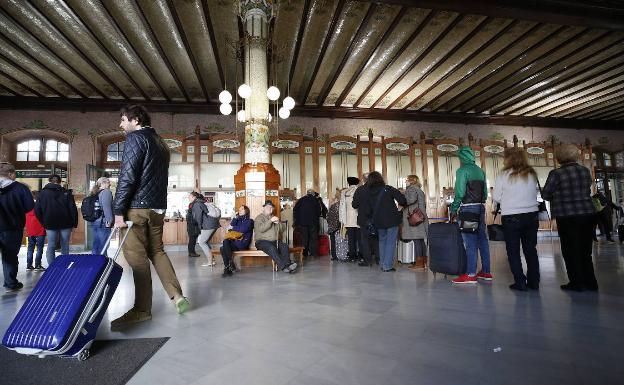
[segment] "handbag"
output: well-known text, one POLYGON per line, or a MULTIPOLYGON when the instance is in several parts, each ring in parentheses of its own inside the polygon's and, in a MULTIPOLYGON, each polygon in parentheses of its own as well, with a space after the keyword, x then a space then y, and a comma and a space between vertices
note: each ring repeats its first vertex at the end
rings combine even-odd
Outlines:
POLYGON ((498 204, 496 210, 496 212, 494 216, 493 222, 491 225, 487 225, 488 239, 491 241, 505 241, 503 226, 499 224, 494 223, 498 214, 500 210, 500 204, 498 204))
POLYGON ((378 230, 374 223, 373 224, 373 220, 378 209, 381 203, 382 198, 386 191, 386 187, 384 187, 377 198, 377 200, 373 209, 370 216, 367 221, 366 228, 367 232, 370 237, 377 237, 378 235, 378 230))
POLYGON ((243 233, 236 231, 229 230, 226 234, 225 233, 224 239, 235 240, 241 240, 243 237, 243 233))
POLYGON ((460 210, 458 217, 459 226, 461 232, 468 233, 475 233, 479 230, 479 226, 481 214, 479 213, 475 213, 463 211, 460 210))
MULTIPOLYGON (((418 226, 424 222, 425 220, 425 216, 421 209, 417 206, 414 211, 410 212, 408 207, 407 216, 407 218, 409 225, 413 227, 418 226)), ((418 199, 417 201, 414 203, 418 203, 418 199)))
MULTIPOLYGON (((550 221, 550 215, 549 215, 545 201, 542 199, 538 206, 538 220, 541 221, 550 221)), ((542 189, 538 179, 536 177, 538 185, 538 186, 540 193, 540 198, 542 195, 542 189)))

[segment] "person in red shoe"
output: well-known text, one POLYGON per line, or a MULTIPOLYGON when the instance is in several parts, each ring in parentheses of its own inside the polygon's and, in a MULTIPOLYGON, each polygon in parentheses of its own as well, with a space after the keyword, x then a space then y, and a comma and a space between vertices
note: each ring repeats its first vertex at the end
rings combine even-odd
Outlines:
POLYGON ((475 154, 470 147, 464 146, 457 152, 462 166, 456 171, 455 198, 451 208, 451 217, 477 218, 474 222, 478 221, 478 230, 473 233, 463 232, 462 236, 466 248, 467 262, 467 272, 451 282, 455 284, 475 284, 478 280, 489 281, 493 280, 490 271, 490 253, 485 221, 485 208, 484 204, 487 198, 488 190, 484 171, 475 164, 475 154), (482 270, 477 274, 477 260, 479 254, 481 258, 482 270))
MULTIPOLYGON (((27 253, 27 270, 32 271, 32 270, 41 271, 46 270, 42 265, 42 258, 46 232, 44 228, 37 218, 33 209, 26 213, 26 234, 28 238, 27 253), (35 246, 37 251, 34 260, 35 263, 33 267, 33 255, 35 250, 35 246)), ((36 201, 36 192, 33 192, 33 197, 36 201)))

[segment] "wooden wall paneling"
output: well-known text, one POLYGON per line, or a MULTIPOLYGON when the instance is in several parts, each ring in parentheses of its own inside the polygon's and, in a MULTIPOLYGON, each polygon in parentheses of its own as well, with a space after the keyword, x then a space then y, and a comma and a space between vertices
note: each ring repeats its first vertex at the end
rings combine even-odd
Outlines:
POLYGON ((411 170, 411 174, 417 174, 416 167, 416 156, 415 152, 416 150, 419 146, 415 144, 414 143, 413 138, 410 138, 411 143, 409 149, 410 162, 411 170))
POLYGON ((313 140, 312 147, 313 177, 313 189, 320 194, 320 190, 319 159, 319 145, 318 138, 316 135, 313 140))
POLYGON ((200 134, 201 136, 201 130, 199 126, 195 127, 194 140, 194 168, 195 186, 195 190, 200 191, 201 187, 201 139, 200 134))
POLYGON ((439 167, 439 151, 434 145, 432 149, 433 151, 434 170, 435 186, 435 193, 434 191, 436 213, 439 215, 440 200, 440 196, 441 190, 440 190, 439 167))
POLYGON ((326 170, 327 188, 327 197, 329 202, 332 202, 334 195, 333 190, 332 161, 333 149, 331 146, 330 140, 325 141, 326 170))
POLYGON ((300 191, 299 190, 298 193, 299 198, 303 196, 304 196, 306 189, 306 178, 305 155, 305 145, 303 139, 299 144, 300 171, 300 186, 301 184, 300 191))
POLYGON ((388 178, 387 171, 387 151, 386 144, 384 140, 384 137, 382 135, 381 140, 381 148, 382 168, 382 175, 387 184, 388 182, 389 184, 388 178))
POLYGON ((363 146, 361 145, 361 141, 359 136, 357 137, 356 146, 357 166, 358 179, 362 180, 363 172, 363 167, 362 163, 363 159, 362 150, 363 146))
POLYGON ((369 130, 368 137, 368 145, 369 151, 368 155, 369 159, 369 172, 375 171, 375 156, 374 149, 373 134, 371 130, 369 130))

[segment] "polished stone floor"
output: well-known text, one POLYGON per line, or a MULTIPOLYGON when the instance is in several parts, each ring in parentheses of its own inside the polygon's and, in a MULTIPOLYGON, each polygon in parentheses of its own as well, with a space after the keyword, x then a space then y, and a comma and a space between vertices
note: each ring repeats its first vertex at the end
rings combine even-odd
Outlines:
MULTIPOLYGON (((247 269, 228 279, 221 279, 219 268, 202 267, 203 259, 189 259, 183 251, 170 251, 171 256, 186 295, 191 299, 193 309, 178 317, 155 276, 153 320, 122 332, 110 332, 109 322, 129 308, 133 302, 132 277, 127 268, 98 334, 99 339, 170 336, 170 341, 131 379, 130 384, 266 384, 270 385, 459 384, 551 385, 556 384, 623 384, 624 373, 624 246, 596 244, 596 270, 601 289, 600 293, 565 293, 558 286, 566 280, 557 238, 542 238, 539 247, 543 288, 539 292, 517 293, 507 289, 511 279, 503 244, 492 244, 494 283, 468 287, 454 287, 442 277, 423 272, 413 273, 404 268, 393 274, 342 263, 332 263, 325 258, 308 262, 299 274, 272 273, 268 267, 247 269)), ((17 294, 4 294, 0 299, 0 331, 4 331, 36 281, 38 274, 23 271, 19 274, 27 289, 17 294)))

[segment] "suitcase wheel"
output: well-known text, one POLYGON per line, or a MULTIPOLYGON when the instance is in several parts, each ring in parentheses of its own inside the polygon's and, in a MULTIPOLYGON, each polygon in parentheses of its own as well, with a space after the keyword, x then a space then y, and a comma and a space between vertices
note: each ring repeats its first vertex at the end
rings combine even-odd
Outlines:
POLYGON ((88 349, 85 349, 79 353, 77 357, 78 361, 84 361, 88 358, 90 353, 88 349))

